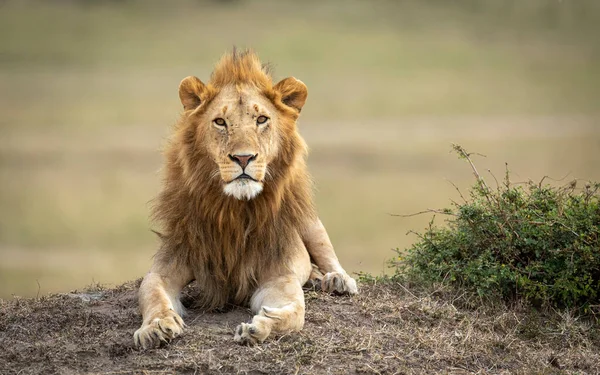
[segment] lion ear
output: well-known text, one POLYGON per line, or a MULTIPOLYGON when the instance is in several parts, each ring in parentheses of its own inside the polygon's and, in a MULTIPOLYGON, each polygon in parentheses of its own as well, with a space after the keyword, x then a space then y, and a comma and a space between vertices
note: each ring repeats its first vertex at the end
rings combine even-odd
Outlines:
POLYGON ((274 91, 281 93, 281 99, 282 103, 297 110, 299 112, 300 112, 305 103, 307 96, 307 88, 305 84, 301 81, 293 77, 289 77, 282 80, 274 86, 274 91))
POLYGON ((206 88, 204 84, 195 76, 188 76, 182 80, 179 86, 179 96, 185 110, 192 110, 198 107, 202 103, 201 96, 206 88))

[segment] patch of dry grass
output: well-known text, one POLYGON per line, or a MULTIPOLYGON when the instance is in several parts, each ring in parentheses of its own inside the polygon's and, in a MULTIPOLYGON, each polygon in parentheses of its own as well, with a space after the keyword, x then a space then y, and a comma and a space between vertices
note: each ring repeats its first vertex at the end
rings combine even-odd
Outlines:
POLYGON ((460 297, 445 293, 426 293, 409 290, 398 283, 362 284, 361 294, 355 297, 335 297, 312 291, 306 291, 307 307, 306 325, 303 332, 276 337, 257 347, 244 347, 233 343, 233 327, 252 316, 246 309, 234 308, 226 312, 213 313, 191 310, 186 320, 189 327, 182 336, 163 348, 141 352, 132 347, 132 335, 141 321, 136 302, 137 283, 129 283, 114 289, 93 288, 82 293, 59 294, 35 299, 0 300, 0 366, 6 374, 63 373, 133 374, 202 373, 288 374, 361 373, 375 374, 470 373, 494 374, 515 373, 529 374, 596 373, 600 367, 600 331, 597 324, 565 313, 532 311, 520 306, 477 307, 473 300, 467 308, 460 297))

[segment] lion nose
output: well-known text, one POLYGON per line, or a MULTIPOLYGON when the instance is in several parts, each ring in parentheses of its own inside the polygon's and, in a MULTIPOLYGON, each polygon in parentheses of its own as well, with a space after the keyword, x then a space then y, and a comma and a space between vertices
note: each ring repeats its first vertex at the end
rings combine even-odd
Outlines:
POLYGON ((256 159, 257 154, 251 155, 252 154, 243 155, 239 155, 235 154, 237 155, 228 155, 231 160, 235 162, 243 168, 241 169, 245 169, 246 166, 252 161, 256 159))

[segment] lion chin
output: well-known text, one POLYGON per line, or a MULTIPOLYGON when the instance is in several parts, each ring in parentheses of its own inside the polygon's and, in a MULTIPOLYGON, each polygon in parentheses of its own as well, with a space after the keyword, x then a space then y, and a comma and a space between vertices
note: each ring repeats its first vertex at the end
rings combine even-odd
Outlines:
POLYGON ((238 179, 226 184, 224 187, 224 193, 229 196, 231 196, 239 200, 250 200, 254 198, 263 191, 263 186, 261 182, 255 181, 248 179, 238 179))

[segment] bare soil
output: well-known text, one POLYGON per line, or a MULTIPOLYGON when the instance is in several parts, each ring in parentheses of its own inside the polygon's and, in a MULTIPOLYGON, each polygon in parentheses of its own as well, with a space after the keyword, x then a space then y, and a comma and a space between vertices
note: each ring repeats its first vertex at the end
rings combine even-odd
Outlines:
POLYGON ((0 374, 228 374, 417 374, 429 373, 542 374, 600 374, 600 331, 597 323, 563 312, 543 313, 517 306, 476 307, 476 303, 468 307, 457 306, 457 299, 438 293, 417 293, 397 283, 361 284, 361 294, 355 297, 327 295, 317 291, 306 291, 307 308, 306 323, 302 332, 272 338, 257 347, 241 346, 233 342, 233 330, 236 325, 251 318, 249 310, 235 307, 223 312, 205 312, 191 308, 185 319, 188 326, 184 334, 165 347, 144 351, 134 349, 132 335, 141 322, 136 295, 139 280, 113 289, 91 288, 86 291, 52 295, 34 299, 0 300, 0 374))

